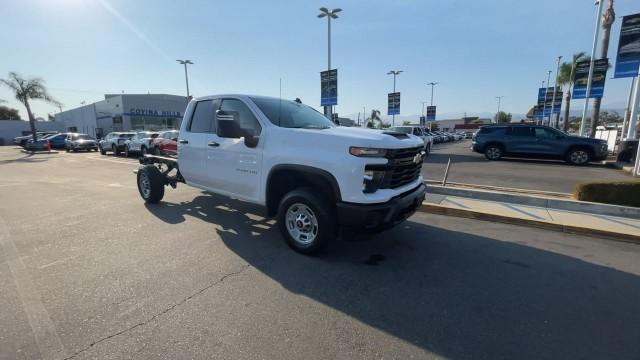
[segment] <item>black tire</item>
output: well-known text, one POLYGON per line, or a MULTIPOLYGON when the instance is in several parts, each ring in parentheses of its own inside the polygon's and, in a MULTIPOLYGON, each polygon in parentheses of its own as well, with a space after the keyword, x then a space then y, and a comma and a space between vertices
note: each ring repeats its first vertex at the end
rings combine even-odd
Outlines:
POLYGON ((485 147, 484 153, 486 158, 491 161, 495 160, 499 160, 503 155, 504 152, 503 147, 497 144, 490 144, 485 147))
POLYGON ((140 154, 143 158, 148 152, 146 146, 142 146, 141 149, 140 154))
POLYGON ((586 165, 590 162, 592 157, 591 152, 588 148, 579 147, 577 148, 573 148, 568 151, 564 159, 569 163, 573 165, 582 166, 586 165))
POLYGON ((72 150, 73 152, 77 152, 79 150, 77 148, 73 148, 72 150))
POLYGON ((117 146, 112 144, 112 151, 114 156, 118 156, 120 155, 120 151, 117 147, 117 146))
POLYGON ((128 158, 129 156, 130 158, 130 153, 129 146, 125 146, 124 157, 128 158))
POLYGON ((137 182, 139 193, 146 203, 157 203, 163 198, 164 194, 165 178, 157 167, 153 165, 146 165, 140 167, 137 174, 137 182))
POLYGON ((70 152, 70 149, 67 147, 65 147, 65 151, 68 152, 70 152))
POLYGON ((315 194, 319 193, 310 188, 302 188, 291 191, 284 196, 280 203, 278 213, 278 222, 282 235, 289 246, 294 250, 300 253, 308 255, 316 254, 325 249, 329 242, 335 238, 337 234, 337 225, 332 206, 323 199, 315 194), (297 232, 299 235, 297 239, 293 234, 297 232), (289 220, 286 218, 290 215, 289 220))
POLYGON ((101 155, 106 155, 106 151, 103 149, 101 145, 100 144, 98 148, 101 155))

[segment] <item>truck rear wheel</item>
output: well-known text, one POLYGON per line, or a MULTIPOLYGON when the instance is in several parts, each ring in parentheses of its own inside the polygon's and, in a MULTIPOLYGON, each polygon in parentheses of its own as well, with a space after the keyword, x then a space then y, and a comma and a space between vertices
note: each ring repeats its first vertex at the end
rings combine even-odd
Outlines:
POLYGON ((148 203, 157 203, 163 198, 165 181, 164 177, 158 168, 153 165, 146 165, 139 168, 137 175, 138 190, 143 199, 148 203))
POLYGON ((315 194, 313 190, 309 188, 302 188, 290 192, 285 195, 280 203, 278 214, 278 221, 281 232, 287 243, 291 248, 300 253, 305 254, 315 254, 323 250, 327 246, 328 242, 336 237, 336 233, 337 227, 335 218, 332 214, 330 205, 315 194))

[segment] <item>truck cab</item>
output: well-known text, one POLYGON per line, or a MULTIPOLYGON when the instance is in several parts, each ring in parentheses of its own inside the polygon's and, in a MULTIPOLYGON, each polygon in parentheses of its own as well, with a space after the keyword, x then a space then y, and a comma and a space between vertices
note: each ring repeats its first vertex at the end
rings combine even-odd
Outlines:
MULTIPOLYGON (((325 247, 330 238, 334 238, 339 226, 374 231, 390 228, 410 216, 423 201, 425 193, 421 171, 424 144, 421 139, 404 133, 356 128, 338 127, 314 109, 297 101, 266 97, 230 94, 204 97, 192 100, 186 109, 178 140, 178 153, 176 167, 179 171, 179 179, 188 185, 218 194, 264 206, 270 216, 276 216, 282 232, 289 245, 299 252, 312 253, 325 247)), ((157 178, 154 170, 148 167, 154 161, 152 156, 141 160, 143 166, 138 172, 139 188, 146 201, 159 199, 146 196, 140 181, 141 176, 157 178)))

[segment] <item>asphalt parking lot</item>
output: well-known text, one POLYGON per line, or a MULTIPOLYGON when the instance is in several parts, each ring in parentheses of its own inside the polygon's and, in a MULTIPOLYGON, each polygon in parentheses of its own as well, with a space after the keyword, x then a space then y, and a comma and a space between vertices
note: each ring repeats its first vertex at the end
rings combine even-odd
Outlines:
POLYGON ((561 161, 553 160, 545 160, 504 158, 499 161, 487 161, 483 154, 475 153, 470 150, 471 140, 461 140, 463 141, 435 145, 433 149, 423 166, 423 175, 424 179, 442 181, 448 160, 451 159, 451 165, 447 181, 454 182, 557 192, 572 193, 577 183, 593 181, 620 181, 631 180, 632 176, 619 170, 608 168, 603 165, 594 163, 583 167, 569 165, 561 161))
POLYGON ((9 146, 0 148, 0 359, 86 359, 90 358, 171 359, 351 359, 434 358, 477 359, 640 358, 640 247, 631 244, 502 224, 417 213, 400 227, 367 240, 335 242, 322 257, 304 257, 286 248, 271 220, 262 218, 256 208, 210 195, 183 185, 167 192, 161 204, 145 206, 137 192, 133 172, 137 161, 92 153, 24 154, 9 146))

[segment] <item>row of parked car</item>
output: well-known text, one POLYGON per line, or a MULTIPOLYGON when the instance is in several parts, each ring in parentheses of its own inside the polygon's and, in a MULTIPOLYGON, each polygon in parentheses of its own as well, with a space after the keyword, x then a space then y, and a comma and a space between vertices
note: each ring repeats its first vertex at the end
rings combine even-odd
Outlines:
POLYGON ((433 144, 446 142, 457 141, 470 137, 466 137, 465 134, 430 130, 424 126, 418 125, 404 125, 402 126, 396 126, 389 128, 390 131, 401 132, 401 133, 410 134, 420 137, 424 143, 424 149, 427 154, 429 153, 433 144))
POLYGON ((107 134, 98 144, 98 148, 101 154, 105 155, 110 152, 117 156, 121 154, 125 156, 152 154, 173 156, 177 155, 177 144, 179 131, 175 130, 168 130, 159 132, 148 131, 128 132, 115 132, 107 134))
POLYGON ((23 147, 27 150, 34 151, 41 151, 49 149, 64 149, 68 152, 87 151, 99 151, 103 156, 110 152, 117 156, 123 153, 125 156, 136 155, 143 155, 149 153, 172 156, 177 154, 177 146, 178 130, 168 130, 157 132, 148 131, 128 132, 113 132, 108 134, 103 138, 98 140, 87 134, 77 133, 40 132, 36 133, 37 139, 34 141, 31 135, 18 137, 14 139, 14 143, 23 147))

